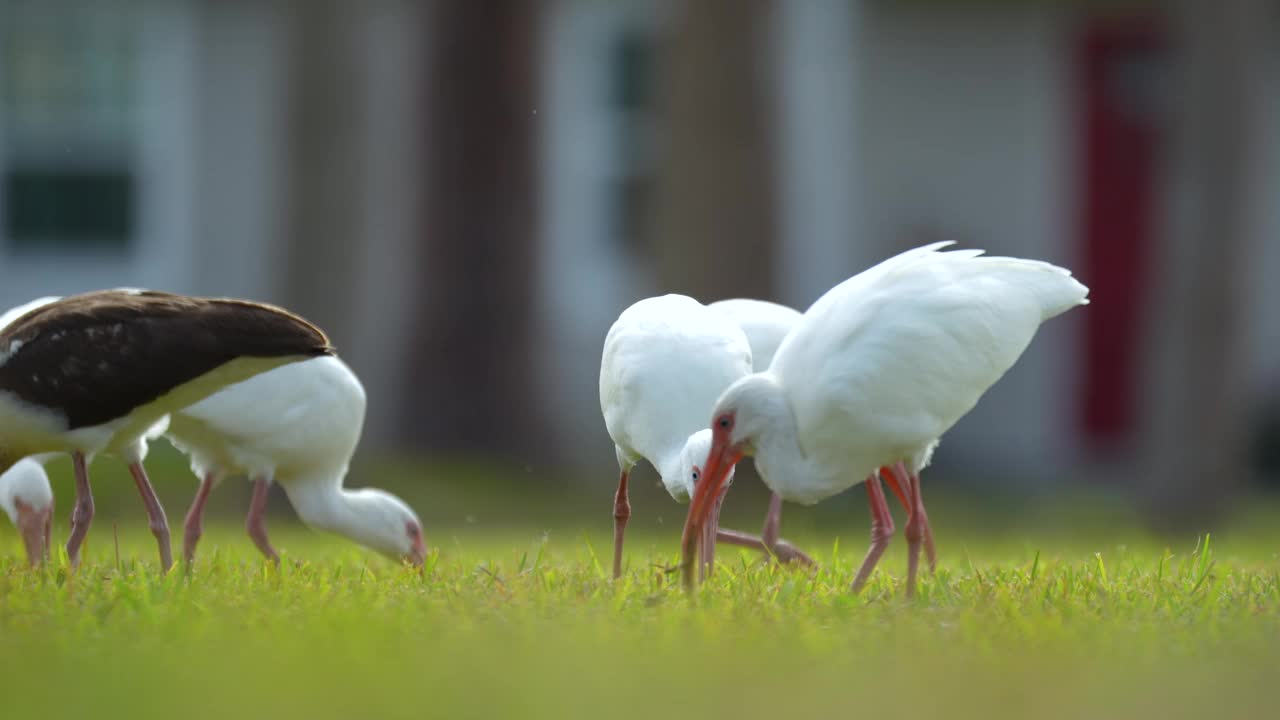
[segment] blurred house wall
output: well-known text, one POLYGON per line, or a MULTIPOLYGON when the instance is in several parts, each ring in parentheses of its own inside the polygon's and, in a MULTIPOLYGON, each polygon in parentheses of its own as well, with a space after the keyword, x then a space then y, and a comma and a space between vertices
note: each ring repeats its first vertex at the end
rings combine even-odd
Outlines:
MULTIPOLYGON (((135 207, 107 210, 108 215, 125 215, 128 237, 106 238, 81 252, 65 246, 31 243, 18 247, 8 238, 0 247, 0 302, 7 307, 40 295, 63 294, 110 285, 134 285, 181 288, 191 286, 195 251, 195 149, 194 112, 197 91, 191 81, 199 61, 196 27, 191 4, 182 2, 147 6, 116 0, 90 5, 9 0, 0 5, 0 67, 4 70, 5 104, 22 106, 0 111, 0 157, 4 157, 6 178, 33 171, 42 175, 81 176, 86 173, 127 185, 123 191, 141 199, 135 207), (75 34, 61 32, 65 25, 73 25, 75 34)), ((0 227, 7 227, 17 214, 0 201, 0 227)))

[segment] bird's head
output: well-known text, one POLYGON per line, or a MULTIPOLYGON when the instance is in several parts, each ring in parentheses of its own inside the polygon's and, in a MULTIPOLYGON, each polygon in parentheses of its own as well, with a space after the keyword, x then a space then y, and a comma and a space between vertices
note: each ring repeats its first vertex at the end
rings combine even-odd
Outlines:
POLYGON ((686 585, 691 587, 695 545, 716 498, 730 481, 736 464, 745 456, 754 454, 757 442, 775 421, 775 416, 786 411, 786 401, 776 380, 767 372, 750 375, 734 383, 723 393, 713 409, 709 431, 710 445, 701 468, 701 479, 694 493, 684 531, 682 563, 686 585))
POLYGON ((424 564, 427 552, 421 521, 410 507, 396 496, 377 489, 363 489, 358 492, 367 510, 362 536, 356 539, 372 549, 391 557, 409 562, 418 567, 424 564))
POLYGON ((37 566, 47 560, 51 542, 52 517, 54 510, 54 498, 44 467, 34 460, 24 459, 8 468, 0 477, 0 504, 22 536, 30 565, 37 566))
MULTIPOLYGON (((712 447, 713 433, 711 429, 702 429, 690 436, 682 449, 676 469, 662 476, 663 482, 668 491, 677 502, 686 503, 694 496, 697 487, 703 478, 702 465, 707 459, 712 447)), ((731 468, 726 482, 732 482, 733 472, 731 468)))

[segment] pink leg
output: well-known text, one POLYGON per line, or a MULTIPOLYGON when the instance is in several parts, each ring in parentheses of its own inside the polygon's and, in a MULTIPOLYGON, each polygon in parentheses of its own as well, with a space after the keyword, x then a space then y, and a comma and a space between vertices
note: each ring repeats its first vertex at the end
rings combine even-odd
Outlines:
POLYGON ((54 513, 54 502, 51 501, 45 520, 44 529, 44 555, 43 559, 45 563, 49 563, 51 556, 51 546, 52 524, 54 513))
POLYGON ((760 537, 734 530, 721 528, 717 530, 716 539, 718 543, 747 548, 761 552, 767 557, 772 556, 784 563, 798 562, 804 565, 815 565, 814 561, 807 555, 784 540, 778 540, 772 547, 765 543, 760 537))
POLYGON ((804 565, 812 566, 816 564, 810 557, 786 541, 779 538, 780 520, 782 509, 782 499, 779 494, 773 493, 770 498, 769 506, 762 531, 761 539, 768 550, 769 555, 783 563, 798 562, 804 565))
POLYGON ((619 484, 615 495, 614 512, 615 528, 613 574, 614 579, 620 578, 622 573, 622 558, 625 529, 631 513, 631 508, 629 502, 627 485, 630 471, 623 470, 620 475, 619 484))
POLYGON ((72 454, 76 485, 76 498, 71 517, 71 531, 66 546, 69 562, 72 567, 77 567, 81 559, 80 550, 94 516, 94 503, 87 470, 87 463, 83 453, 77 452, 72 454))
POLYGON ((207 501, 216 479, 215 474, 211 472, 206 474, 200 485, 196 496, 185 518, 184 525, 184 547, 183 551, 184 561, 189 564, 193 561, 196 548, 202 534, 202 515, 207 501))
POLYGON ((262 553, 274 562, 279 563, 279 556, 271 544, 268 535, 265 520, 265 514, 270 484, 269 478, 259 478, 254 481, 254 490, 248 515, 246 521, 246 528, 251 538, 262 553))
POLYGON ((811 566, 816 564, 810 557, 786 541, 778 538, 782 500, 778 494, 772 494, 770 500, 770 504, 766 516, 761 536, 758 537, 737 531, 717 528, 716 542, 757 550, 765 554, 767 559, 774 558, 784 563, 795 562, 811 566))
MULTIPOLYGON (((910 511, 904 533, 908 544, 908 568, 906 594, 908 598, 914 597, 917 581, 919 557, 924 538, 923 509, 920 493, 919 478, 917 474, 908 474, 907 492, 910 505, 910 511)), ((906 473, 905 467, 900 463, 895 466, 895 472, 906 473)))
POLYGON ((166 572, 172 567, 172 560, 169 529, 166 516, 162 506, 148 478, 144 469, 140 463, 131 463, 129 468, 147 511, 151 530, 157 541, 159 548, 162 570, 166 572))
MULTIPOLYGON (((911 475, 906 469, 904 463, 898 462, 893 468, 882 467, 881 472, 884 476, 885 481, 895 493, 909 516, 913 513, 913 502, 902 488, 903 484, 909 489, 911 485, 911 475)), ((936 571, 937 558, 935 542, 930 524, 921 499, 918 510, 923 533, 924 550, 931 572, 936 571)), ((918 486, 919 480, 916 475, 915 481, 918 486)))
POLYGON ((871 545, 857 574, 851 585, 851 592, 858 593, 864 587, 876 565, 888 546, 894 531, 894 524, 888 508, 878 474, 873 473, 865 482, 872 517, 871 530, 871 545))
POLYGON ((780 518, 782 507, 782 498, 776 493, 772 493, 770 497, 769 505, 762 530, 761 538, 767 546, 772 546, 777 542, 780 529, 780 518))

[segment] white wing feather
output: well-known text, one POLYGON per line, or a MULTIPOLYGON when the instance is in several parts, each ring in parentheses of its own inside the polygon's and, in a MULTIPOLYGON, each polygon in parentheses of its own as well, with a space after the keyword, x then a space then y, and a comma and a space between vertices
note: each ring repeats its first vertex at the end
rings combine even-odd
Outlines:
POLYGON ((1044 321, 1076 305, 1085 304, 1088 290, 1065 270, 1044 262, 995 257, 979 257, 980 251, 937 252, 942 243, 901 254, 833 288, 810 308, 779 350, 771 370, 787 389, 804 449, 829 464, 867 473, 886 458, 877 456, 889 448, 907 458, 938 438, 975 405, 981 395, 1013 365, 1044 321))
POLYGON ((779 346, 802 316, 800 312, 787 306, 765 301, 750 299, 730 299, 712 303, 709 307, 723 313, 743 330, 750 344, 753 360, 753 370, 758 373, 768 368, 779 346))

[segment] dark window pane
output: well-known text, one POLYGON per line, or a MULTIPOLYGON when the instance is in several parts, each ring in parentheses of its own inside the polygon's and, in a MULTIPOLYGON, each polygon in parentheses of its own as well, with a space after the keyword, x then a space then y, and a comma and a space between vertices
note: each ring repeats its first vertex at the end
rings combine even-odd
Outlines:
POLYGON ((613 104, 624 111, 638 111, 647 108, 650 102, 650 90, 653 48, 650 39, 638 31, 625 31, 620 35, 614 48, 613 69, 613 104))
POLYGON ((98 249, 121 250, 128 248, 135 226, 135 185, 132 173, 126 170, 27 169, 11 168, 4 175, 5 234, 14 249, 98 249))

